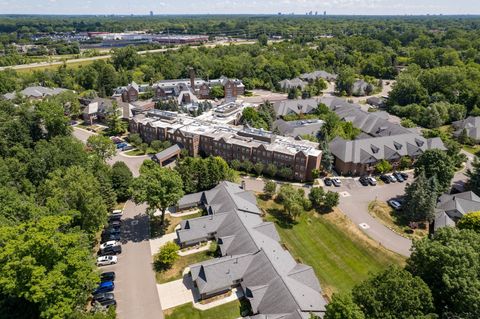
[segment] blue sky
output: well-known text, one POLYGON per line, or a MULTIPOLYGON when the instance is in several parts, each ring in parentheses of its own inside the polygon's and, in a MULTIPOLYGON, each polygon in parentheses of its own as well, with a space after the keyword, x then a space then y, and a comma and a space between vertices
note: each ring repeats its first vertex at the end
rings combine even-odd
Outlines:
POLYGON ((274 14, 278 12, 302 14, 309 11, 322 13, 325 9, 328 14, 345 14, 349 15, 362 14, 390 14, 394 15, 415 14, 480 14, 480 0, 348 0, 246 0, 242 1, 236 0, 153 0, 0 0, 0 13, 5 14, 148 14, 151 10, 156 14, 230 14, 234 13, 241 14, 274 14))

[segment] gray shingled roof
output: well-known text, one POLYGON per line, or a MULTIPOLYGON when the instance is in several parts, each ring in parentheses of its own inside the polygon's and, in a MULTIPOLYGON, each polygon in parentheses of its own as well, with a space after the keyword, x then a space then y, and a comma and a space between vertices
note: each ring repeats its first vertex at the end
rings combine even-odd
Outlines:
POLYGON ((322 70, 318 70, 310 73, 305 73, 299 76, 299 78, 304 80, 313 81, 319 78, 321 78, 328 81, 332 81, 336 79, 337 77, 337 75, 322 70))
POLYGON ((451 195, 447 194, 443 194, 439 199, 437 204, 434 225, 435 230, 442 227, 449 226, 455 226, 456 222, 463 216, 468 213, 480 210, 480 197, 474 193, 470 191, 451 195))
POLYGON ((277 117, 284 116, 290 114, 301 114, 299 113, 307 114, 315 111, 319 103, 319 99, 315 99, 292 99, 280 101, 274 104, 274 109, 277 117))
POLYGON ((452 123, 452 126, 457 129, 456 130, 453 134, 458 137, 462 133, 463 129, 465 129, 468 136, 472 138, 477 141, 479 141, 480 139, 480 117, 473 117, 472 116, 460 121, 456 121, 452 123))
POLYGON ((295 137, 302 135, 313 135, 315 136, 324 124, 325 122, 321 120, 309 120, 289 121, 285 121, 281 119, 275 121, 273 126, 279 131, 281 135, 295 137))
MULTIPOLYGON (((67 89, 59 88, 51 88, 40 86, 31 86, 33 87, 28 87, 19 92, 19 94, 25 97, 30 98, 42 98, 48 96, 52 96, 57 95, 63 92, 68 91, 67 89)), ((8 93, 4 95, 4 98, 8 100, 15 98, 15 92, 11 92, 13 93, 8 93)))
POLYGON ((375 162, 382 159, 389 159, 394 160, 406 155, 411 156, 418 156, 428 149, 436 148, 446 150, 440 138, 426 139, 416 134, 410 133, 405 134, 389 136, 366 138, 350 141, 344 140, 343 138, 337 137, 330 142, 329 147, 332 154, 344 162, 349 163, 363 163, 363 164, 375 162))
POLYGON ((288 89, 300 87, 302 89, 306 87, 307 85, 307 83, 298 78, 296 78, 289 80, 290 79, 286 79, 279 82, 280 87, 285 90, 288 89))
POLYGON ((189 220, 181 222, 181 229, 177 231, 179 242, 184 242, 214 233, 222 253, 224 257, 191 266, 192 279, 196 282, 201 293, 209 294, 231 287, 236 280, 242 279, 241 284, 249 299, 254 311, 267 316, 266 318, 307 318, 310 312, 321 314, 325 311, 326 302, 323 297, 321 288, 312 268, 306 265, 298 264, 288 251, 284 250, 279 242, 280 238, 273 223, 264 222, 260 216, 255 197, 249 192, 244 191, 239 185, 227 182, 223 182, 216 187, 204 193, 205 205, 209 207, 214 207, 212 215, 189 220))

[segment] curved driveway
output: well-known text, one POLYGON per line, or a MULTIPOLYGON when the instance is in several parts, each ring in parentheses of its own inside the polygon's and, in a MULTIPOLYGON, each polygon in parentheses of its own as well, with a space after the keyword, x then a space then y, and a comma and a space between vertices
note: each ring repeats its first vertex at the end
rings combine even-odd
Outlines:
MULTIPOLYGON (((112 165, 116 162, 123 161, 130 169, 135 177, 139 176, 139 171, 140 167, 145 159, 149 159, 150 157, 146 155, 144 156, 127 156, 122 153, 117 151, 118 153, 107 162, 112 165)), ((96 133, 77 127, 73 127, 73 136, 85 143, 90 136, 96 134, 96 133)))

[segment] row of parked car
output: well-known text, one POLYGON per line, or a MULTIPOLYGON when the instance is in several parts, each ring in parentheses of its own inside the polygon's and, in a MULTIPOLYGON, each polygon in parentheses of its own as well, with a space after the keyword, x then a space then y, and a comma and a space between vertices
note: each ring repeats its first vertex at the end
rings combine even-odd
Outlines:
MULTIPOLYGON (((384 183, 388 184, 398 182, 403 182, 408 179, 408 174, 401 172, 395 172, 391 174, 383 174, 379 177, 384 183)), ((377 180, 372 176, 361 176, 358 181, 364 186, 369 186, 369 185, 373 186, 377 185, 377 180)), ((330 186, 334 185, 336 187, 340 187, 342 183, 339 178, 333 178, 325 177, 324 182, 325 186, 330 186)))
POLYGON ((112 306, 116 306, 115 296, 113 292, 115 287, 115 272, 111 271, 112 272, 103 272, 100 276, 101 281, 99 285, 92 295, 92 305, 99 305, 104 308, 108 308, 112 306))
MULTIPOLYGON (((109 217, 109 222, 102 233, 102 238, 98 253, 97 266, 103 266, 116 264, 118 260, 116 255, 120 254, 122 251, 120 240, 122 222, 121 218, 123 214, 122 210, 114 210, 109 217)), ((107 272, 103 272, 100 277, 101 281, 96 289, 92 292, 92 305, 96 305, 105 309, 116 305, 115 297, 113 292, 115 288, 115 272, 111 271, 107 272)))
POLYGON ((120 151, 125 151, 133 149, 133 146, 130 145, 120 138, 115 136, 113 136, 110 138, 115 144, 117 149, 122 150, 120 151))

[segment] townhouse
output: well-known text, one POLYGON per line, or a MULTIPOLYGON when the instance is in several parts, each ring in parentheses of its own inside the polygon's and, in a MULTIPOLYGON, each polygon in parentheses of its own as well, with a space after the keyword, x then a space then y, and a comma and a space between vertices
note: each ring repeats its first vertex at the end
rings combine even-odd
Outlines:
POLYGON ((206 299, 230 291, 233 287, 243 291, 244 298, 248 299, 253 315, 249 318, 279 318, 308 319, 313 315, 323 317, 326 303, 321 287, 312 267, 296 262, 290 253, 282 247, 279 236, 273 223, 262 221, 262 213, 256 204, 256 198, 252 193, 245 190, 240 185, 228 182, 222 182, 213 189, 199 193, 187 195, 179 201, 179 206, 186 208, 201 206, 209 213, 205 216, 182 221, 177 232, 178 242, 183 247, 211 240, 216 240, 221 257, 190 265, 189 280, 193 281, 194 289, 197 289, 201 299, 206 299))

